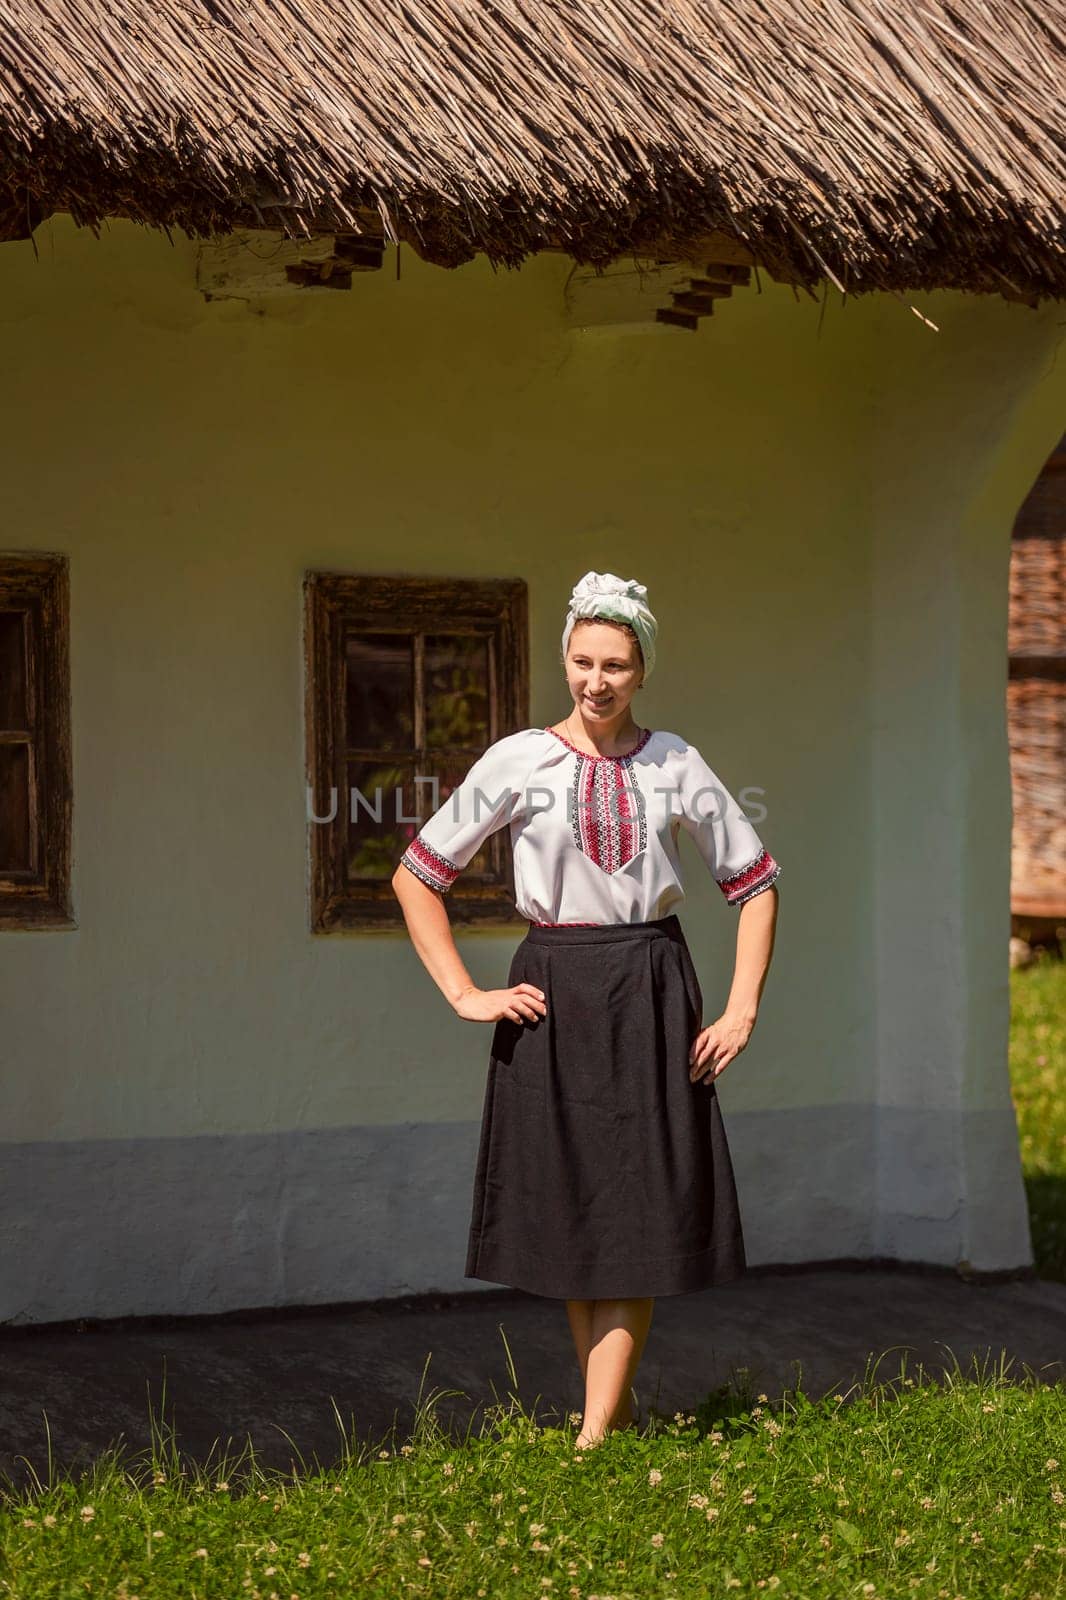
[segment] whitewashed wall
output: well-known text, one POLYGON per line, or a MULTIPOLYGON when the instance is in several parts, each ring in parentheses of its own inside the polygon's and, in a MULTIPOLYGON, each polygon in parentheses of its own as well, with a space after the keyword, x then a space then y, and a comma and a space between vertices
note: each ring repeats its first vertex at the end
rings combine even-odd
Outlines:
MULTIPOLYGON (((1004 704, 1009 526, 1066 415, 1066 361, 1052 362, 1062 314, 951 293, 818 304, 767 281, 723 304, 698 332, 572 329, 563 308, 568 262, 551 256, 499 274, 480 261, 451 274, 405 258, 342 292, 280 301, 263 310, 197 293, 195 244, 115 223, 99 241, 61 218, 1 252, 5 549, 67 551, 71 560, 76 932, 0 933, 0 1316, 13 1322, 320 1302, 480 1286, 461 1274, 490 1029, 455 1019, 401 934, 315 938, 307 932, 300 589, 306 568, 525 577, 531 586, 533 723, 567 712, 557 644, 569 586, 590 566, 645 580, 661 624, 660 658, 638 716, 696 741, 731 786, 764 788, 763 838, 783 866, 777 950, 753 1043, 720 1082, 753 1263, 878 1256, 1006 1269, 1031 1259, 1006 1069, 1010 799, 1004 704)), ((710 1008, 728 991, 736 918, 691 850, 684 923, 710 1008)), ((502 984, 519 932, 461 934, 474 978, 502 984)))

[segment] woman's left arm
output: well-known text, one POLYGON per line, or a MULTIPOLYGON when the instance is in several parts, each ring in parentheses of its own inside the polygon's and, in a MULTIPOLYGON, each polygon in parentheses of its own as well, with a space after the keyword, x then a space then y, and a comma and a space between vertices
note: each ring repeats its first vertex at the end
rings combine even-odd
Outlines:
POLYGON ((739 908, 734 976, 725 1009, 720 1017, 701 1031, 692 1045, 689 1058, 691 1081, 712 1082, 746 1046, 753 1030, 773 952, 779 899, 776 884, 771 885, 746 901, 739 908))

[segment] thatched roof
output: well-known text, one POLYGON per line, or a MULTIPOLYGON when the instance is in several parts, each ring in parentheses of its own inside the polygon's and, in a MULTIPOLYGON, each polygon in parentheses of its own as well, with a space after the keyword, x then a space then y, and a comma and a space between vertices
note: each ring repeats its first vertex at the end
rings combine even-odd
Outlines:
POLYGON ((1066 296, 1066 148, 1061 127, 1066 85, 1066 3, 1058 0, 674 0, 0 0, 0 178, 9 188, 8 237, 23 236, 38 217, 60 209, 93 226, 115 214, 204 236, 237 226, 282 227, 287 233, 358 228, 368 209, 428 259, 452 266, 480 251, 510 264, 541 248, 563 248, 585 263, 627 254, 683 255, 715 228, 746 240, 759 260, 811 285, 827 275, 849 291, 928 287, 1066 296))

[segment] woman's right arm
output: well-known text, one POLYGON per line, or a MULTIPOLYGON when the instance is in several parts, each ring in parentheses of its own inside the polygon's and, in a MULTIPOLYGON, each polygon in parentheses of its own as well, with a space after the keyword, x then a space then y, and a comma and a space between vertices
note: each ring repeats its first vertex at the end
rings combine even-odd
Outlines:
POLYGON ((393 889, 400 903, 412 942, 427 971, 458 1015, 466 1020, 493 1022, 505 1017, 517 1022, 536 1019, 547 1014, 544 994, 536 986, 524 982, 506 989, 481 990, 473 983, 456 946, 443 897, 402 864, 397 866, 391 881, 393 889))

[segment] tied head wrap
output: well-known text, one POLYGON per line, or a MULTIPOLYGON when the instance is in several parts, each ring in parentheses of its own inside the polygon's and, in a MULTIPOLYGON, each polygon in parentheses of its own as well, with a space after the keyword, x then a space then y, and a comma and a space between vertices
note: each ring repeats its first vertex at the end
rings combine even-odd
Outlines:
POLYGON ((634 580, 624 580, 612 574, 589 571, 574 587, 569 604, 562 642, 564 659, 575 622, 583 618, 595 618, 628 624, 637 635, 643 656, 645 678, 652 672, 655 661, 656 619, 648 607, 646 586, 634 580))

